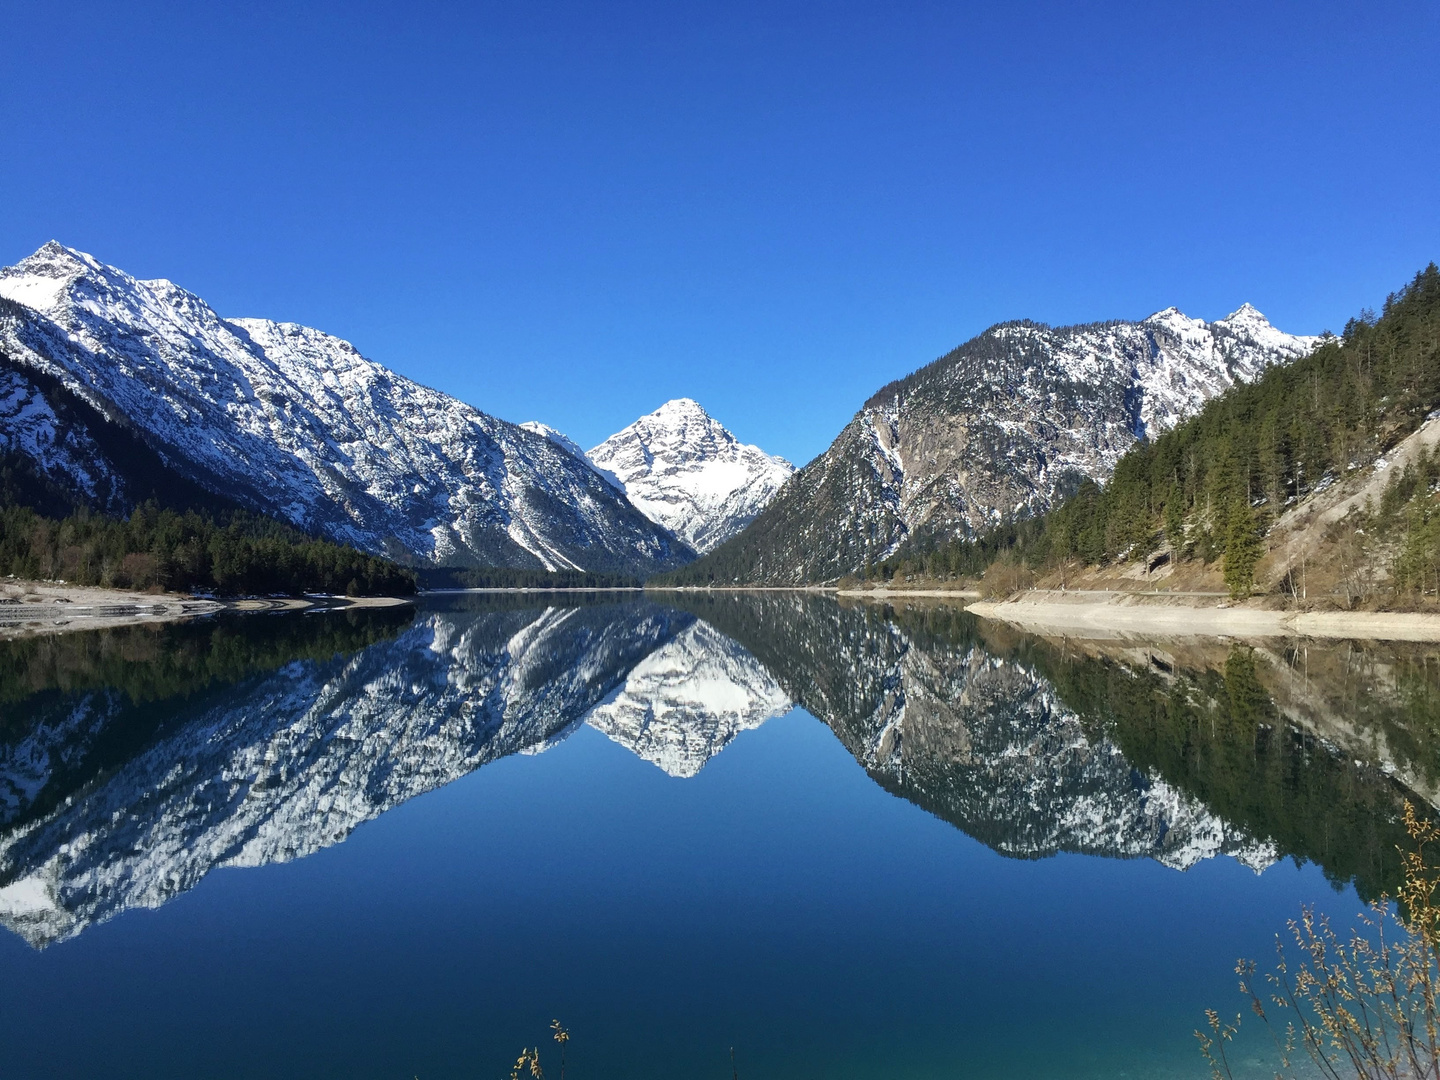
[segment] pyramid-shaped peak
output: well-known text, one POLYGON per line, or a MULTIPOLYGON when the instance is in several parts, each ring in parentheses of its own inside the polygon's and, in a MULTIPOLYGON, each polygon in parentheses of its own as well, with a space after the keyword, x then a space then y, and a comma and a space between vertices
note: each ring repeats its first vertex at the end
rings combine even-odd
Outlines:
POLYGON ((692 418, 709 420, 711 418, 704 408, 688 396, 669 400, 649 415, 657 417, 692 418))
POLYGON ((101 269, 100 264, 93 257, 51 240, 15 265, 0 269, 0 296, 39 311, 53 313, 71 284, 91 269, 101 269))
POLYGON ((1237 309, 1221 321, 1226 323, 1235 322, 1255 322, 1269 324, 1269 320, 1249 302, 1245 302, 1237 309))

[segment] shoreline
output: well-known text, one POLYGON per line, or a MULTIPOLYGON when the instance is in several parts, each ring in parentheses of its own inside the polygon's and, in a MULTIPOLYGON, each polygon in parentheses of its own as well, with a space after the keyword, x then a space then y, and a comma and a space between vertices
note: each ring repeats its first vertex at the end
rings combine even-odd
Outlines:
POLYGON ((171 622, 212 615, 223 611, 264 612, 359 607, 388 607, 412 603, 412 599, 395 597, 291 597, 223 599, 174 593, 149 593, 54 582, 0 579, 0 641, 65 632, 171 622))
POLYGON ((1095 639, 1210 638, 1266 638, 1289 637, 1440 642, 1440 614, 1415 612, 1292 611, 1225 605, 1146 603, 1158 594, 1117 593, 1107 600, 1086 599, 1070 602, 1017 598, 997 602, 983 601, 967 605, 967 610, 979 617, 1006 623, 1028 632, 1095 639))

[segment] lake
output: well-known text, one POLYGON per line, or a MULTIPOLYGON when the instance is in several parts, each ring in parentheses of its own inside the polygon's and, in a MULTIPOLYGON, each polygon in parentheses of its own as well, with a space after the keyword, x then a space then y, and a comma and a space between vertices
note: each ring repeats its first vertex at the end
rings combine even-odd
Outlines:
MULTIPOLYGON (((1208 1005, 1236 1013, 1235 958, 1268 959, 1285 921, 1313 902, 1347 926, 1364 899, 1396 885, 1404 799, 1436 800, 1440 648, 1352 643, 1080 642, 1027 636, 940 605, 886 608, 791 592, 741 595, 428 596, 413 608, 254 614, 0 642, 0 1076, 7 1078, 506 1077, 522 1046, 539 1044, 548 1077, 560 1075, 550 1020, 569 1027, 568 1078, 1208 1077, 1192 1034, 1208 1005)), ((1238 1049, 1246 1075, 1271 1075, 1251 1036, 1238 1049)))

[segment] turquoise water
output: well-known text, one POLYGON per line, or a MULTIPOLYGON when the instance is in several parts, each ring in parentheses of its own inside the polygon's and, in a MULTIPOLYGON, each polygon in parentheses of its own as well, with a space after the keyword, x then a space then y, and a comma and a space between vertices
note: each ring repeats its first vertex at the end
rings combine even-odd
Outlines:
POLYGON ((1369 761, 1338 741, 1337 716, 1364 733, 1399 731, 1428 691, 1423 657, 1358 650, 1089 650, 1000 634, 954 612, 889 613, 796 597, 564 606, 465 597, 430 599, 413 612, 263 616, 0 645, 0 981, 0 1075, 7 1077, 504 1077, 522 1045, 540 1043, 548 1075, 559 1075, 549 1020, 570 1027, 567 1077, 707 1077, 748 1077, 1208 1076, 1191 1034, 1207 1005, 1239 1010, 1231 968, 1237 955, 1268 957, 1275 932, 1308 901, 1345 918, 1392 878, 1399 776, 1424 769, 1424 749, 1369 761))

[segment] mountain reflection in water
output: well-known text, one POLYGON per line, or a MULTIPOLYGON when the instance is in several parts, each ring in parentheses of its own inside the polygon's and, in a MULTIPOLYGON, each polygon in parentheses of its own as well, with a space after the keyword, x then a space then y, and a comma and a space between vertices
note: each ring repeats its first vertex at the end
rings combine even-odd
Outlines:
POLYGON ((1316 861, 1331 879, 1372 894, 1394 883, 1399 806, 1407 796, 1434 803, 1440 667, 1425 649, 1291 648, 1271 652, 1221 645, 1139 649, 1047 641, 1006 632, 948 607, 893 611, 797 594, 689 595, 607 603, 476 596, 429 597, 416 609, 243 616, 0 642, 0 922, 39 948, 135 907, 156 907, 197 884, 212 868, 288 861, 341 841, 361 823, 507 754, 544 751, 585 722, 675 777, 691 777, 740 733, 799 706, 825 723, 875 781, 1006 855, 1035 859, 1063 851, 1114 857, 1149 856, 1178 869, 1228 854, 1259 872, 1282 855, 1316 861))

